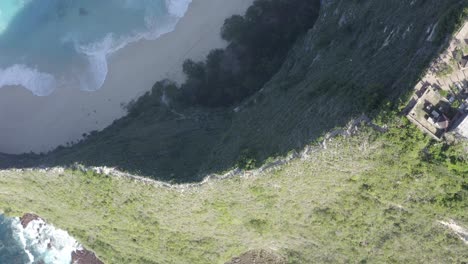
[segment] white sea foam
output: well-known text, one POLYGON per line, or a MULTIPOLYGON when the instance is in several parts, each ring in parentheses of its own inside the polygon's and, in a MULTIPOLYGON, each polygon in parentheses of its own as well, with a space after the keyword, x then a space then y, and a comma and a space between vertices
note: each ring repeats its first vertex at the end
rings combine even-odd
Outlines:
POLYGON ((190 4, 192 0, 166 0, 166 4, 168 8, 170 14, 171 14, 179 18, 184 16, 187 11, 190 4))
MULTIPOLYGON (((48 73, 39 71, 38 68, 32 67, 28 64, 17 64, 4 68, 0 68, 0 87, 14 85, 25 87, 37 96, 49 96, 58 86, 67 85, 78 85, 81 90, 88 91, 95 91, 101 88, 106 79, 108 71, 108 61, 109 56, 130 44, 144 39, 151 40, 157 39, 162 35, 174 30, 177 23, 186 13, 192 0, 164 0, 167 9, 163 18, 155 6, 154 0, 124 0, 124 4, 125 8, 130 8, 145 9, 144 22, 145 26, 132 32, 122 33, 117 34, 111 33, 106 34, 96 41, 91 43, 81 41, 79 34, 69 32, 64 34, 61 40, 61 44, 65 46, 72 43, 75 48, 75 52, 81 55, 81 59, 86 59, 80 63, 88 63, 85 69, 83 64, 75 65, 61 65, 50 64, 54 67, 59 67, 60 70, 64 70, 64 75, 55 71, 48 73)), ((70 59, 69 62, 74 63, 77 59, 70 59)), ((39 60, 36 64, 43 63, 39 60)))
POLYGON ((65 231, 57 229, 53 226, 46 223, 41 219, 31 221, 26 228, 22 226, 19 219, 15 218, 12 224, 12 226, 16 239, 23 245, 25 252, 29 255, 30 264, 37 260, 47 264, 52 263, 71 263, 72 252, 83 249, 81 245, 65 231))
MULTIPOLYGON (((107 59, 112 54, 132 43, 139 41, 143 39, 150 40, 154 40, 165 34, 174 30, 177 23, 186 13, 192 0, 166 0, 168 11, 172 18, 166 25, 161 25, 156 22, 157 18, 152 13, 146 13, 145 20, 147 31, 143 32, 135 32, 131 35, 126 36, 116 37, 111 33, 107 34, 101 41, 85 45, 81 45, 77 44, 77 41, 74 41, 76 51, 86 56, 88 60, 89 66, 85 75, 79 77, 80 86, 81 90, 88 91, 94 91, 100 89, 106 80, 108 69, 107 59)), ((131 1, 127 1, 127 6, 131 7, 135 3, 131 1)))
POLYGON ((57 86, 57 82, 54 76, 50 74, 46 73, 40 72, 36 69, 30 68, 25 65, 17 64, 12 66, 5 69, 0 69, 0 88, 4 86, 22 86, 28 89, 34 94, 38 96, 47 96, 51 94, 57 86))
POLYGON ((13 231, 16 238, 22 246, 24 251, 27 255, 29 259, 29 263, 33 263, 35 259, 33 255, 27 248, 27 243, 23 230, 24 230, 18 218, 14 218, 11 224, 11 227, 13 231))

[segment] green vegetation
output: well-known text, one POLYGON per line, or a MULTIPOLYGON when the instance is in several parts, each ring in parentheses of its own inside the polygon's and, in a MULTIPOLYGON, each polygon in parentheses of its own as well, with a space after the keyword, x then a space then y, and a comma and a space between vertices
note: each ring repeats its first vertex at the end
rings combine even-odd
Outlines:
MULTIPOLYGON (((297 40, 287 52, 283 50, 287 43, 291 44, 294 38, 284 35, 286 28, 278 27, 272 30, 270 25, 277 25, 277 21, 266 23, 270 14, 278 15, 276 11, 263 8, 265 3, 276 3, 289 12, 287 6, 290 1, 259 1, 260 7, 247 13, 262 22, 258 30, 269 30, 281 37, 278 53, 270 53, 269 48, 264 51, 273 57, 286 58, 276 74, 264 84, 242 86, 256 92, 238 103, 229 107, 207 107, 210 103, 194 105, 180 102, 176 86, 168 81, 158 82, 153 89, 133 104, 130 108, 129 114, 101 132, 92 134, 85 140, 73 146, 60 148, 46 155, 0 156, 0 167, 14 167, 68 165, 78 162, 88 166, 112 166, 137 174, 173 182, 193 182, 210 173, 229 170, 239 165, 243 153, 246 149, 255 154, 253 164, 261 164, 270 157, 284 155, 295 149, 301 149, 311 141, 336 127, 344 126, 350 119, 363 113, 375 115, 384 103, 395 105, 410 92, 445 43, 446 36, 456 30, 459 23, 466 15, 458 0, 417 0, 408 2, 363 0, 359 1, 331 0, 321 7, 319 17, 313 27, 297 40), (434 32, 444 37, 429 41, 427 29, 438 23, 445 26, 437 26, 434 32), (256 16, 258 10, 268 10, 267 16, 256 16)), ((235 16, 224 27, 225 37, 232 37, 234 47, 239 42, 250 49, 258 50, 258 46, 250 47, 247 40, 258 37, 265 41, 274 35, 256 33, 253 37, 249 33, 253 28, 249 26, 247 34, 239 31, 250 22, 235 16)), ((297 14, 298 21, 282 25, 302 32, 305 19, 302 12, 297 14)), ((227 55, 225 51, 213 51, 214 65, 219 65, 219 59, 227 55)), ((212 67, 214 72, 224 69, 213 66, 208 60, 203 67, 212 67)), ((296 19, 296 16, 283 16, 280 11, 280 19, 296 19)), ((256 65, 265 70, 272 68, 261 63, 256 65)), ((219 94, 230 94, 231 88, 225 91, 221 88, 219 94)), ((198 65, 189 65, 192 70, 197 71, 198 65)), ((214 99, 218 93, 212 93, 214 99)))
POLYGON ((447 98, 449 96, 449 92, 445 90, 442 89, 437 92, 444 98, 447 98))
MULTIPOLYGON (((468 227, 468 146, 466 142, 450 145, 434 141, 394 113, 398 103, 414 86, 442 45, 447 33, 452 33, 466 15, 458 0, 370 1, 331 0, 326 2, 314 27, 301 37, 289 51, 285 47, 293 42, 276 21, 263 20, 273 14, 284 19, 296 19, 287 8, 289 0, 261 1, 244 18, 235 16, 224 25, 223 36, 232 43, 226 50, 213 51, 205 63, 187 62, 184 67, 190 78, 181 91, 170 81, 157 82, 152 90, 129 106, 129 114, 101 132, 93 133, 79 144, 44 155, 0 156, 0 166, 68 165, 77 161, 86 165, 113 166, 141 175, 178 182, 196 181, 211 172, 219 172, 236 167, 251 169, 293 151, 309 147, 308 156, 291 161, 277 169, 213 181, 198 187, 168 188, 132 180, 76 170, 56 171, 0 171, 0 209, 12 216, 32 211, 70 233, 108 263, 222 263, 250 249, 274 249, 292 263, 464 263, 468 261, 466 246, 452 231, 438 223, 452 219, 461 226, 468 227), (241 62, 250 67, 258 66, 233 83, 238 86, 229 88, 233 77, 232 69, 239 47, 259 51, 259 46, 250 46, 249 41, 271 40, 279 36, 277 52, 262 48, 257 59, 268 58, 273 60, 260 63, 241 62), (326 132, 345 125, 352 118, 365 112, 373 115, 376 123, 388 125, 388 132, 380 133, 362 126, 354 137, 339 137, 327 142, 325 150, 315 144, 326 132), (437 38, 429 42, 427 29, 438 23, 437 38), (259 23, 259 33, 246 33, 244 28, 251 30, 250 17, 259 23), (264 7, 274 2, 285 9, 284 15, 264 7), (225 101, 209 100, 207 90, 214 98, 227 96, 225 101), (193 92, 192 97, 184 94, 185 102, 181 102, 180 91, 193 92), (240 102, 236 107, 213 108, 240 102), (264 35, 262 30, 272 30, 274 35, 264 35)), ((297 14, 299 20, 283 26, 304 30, 303 12, 297 14)))
POLYGON ((244 16, 236 15, 226 20, 221 33, 222 38, 229 42, 229 46, 225 49, 213 50, 207 57, 205 62, 194 62, 188 59, 183 66, 184 72, 187 76, 187 81, 182 85, 178 99, 186 103, 214 107, 228 106, 241 101, 259 90, 279 69, 284 62, 287 54, 299 37, 305 34, 308 29, 312 28, 317 18, 320 5, 320 0, 256 0, 253 5, 249 8, 244 16))
POLYGON ((451 105, 453 108, 458 109, 461 105, 462 104, 461 101, 462 100, 456 99, 455 100, 451 105))
POLYGON ((437 35, 440 40, 444 39, 449 34, 461 28, 468 15, 468 11, 467 4, 466 0, 463 0, 445 9, 445 13, 442 17, 438 24, 439 30, 437 35))
POLYGON ((468 54, 468 44, 464 44, 462 48, 463 49, 463 53, 466 54, 468 54))
POLYGON ((454 56, 453 56, 456 61, 459 62, 462 60, 463 56, 463 51, 461 49, 457 48, 454 52, 454 56))
MULTIPOLYGON (((448 76, 452 74, 454 70, 452 66, 446 63, 443 63, 438 70, 436 74, 438 78, 439 77, 443 77, 448 76)), ((454 63, 449 63, 452 64, 454 63)))
POLYGON ((256 168, 258 165, 258 163, 255 157, 255 153, 247 149, 242 152, 241 153, 237 166, 241 169, 251 170, 256 168))
POLYGON ((295 160, 278 170, 247 177, 237 177, 212 182, 203 186, 181 190, 158 187, 131 180, 77 171, 53 172, 30 172, 6 171, 0 172, 0 207, 10 215, 20 215, 26 212, 37 213, 58 227, 65 229, 94 251, 107 263, 222 263, 250 249, 275 249, 291 263, 389 263, 462 263, 468 260, 466 245, 450 230, 437 222, 452 219, 462 226, 468 227, 468 188, 467 181, 468 169, 467 144, 451 146, 432 141, 404 119, 384 116, 378 120, 389 124, 389 132, 381 134, 364 126, 356 137, 336 138, 327 144, 327 149, 312 152, 308 158, 295 160))

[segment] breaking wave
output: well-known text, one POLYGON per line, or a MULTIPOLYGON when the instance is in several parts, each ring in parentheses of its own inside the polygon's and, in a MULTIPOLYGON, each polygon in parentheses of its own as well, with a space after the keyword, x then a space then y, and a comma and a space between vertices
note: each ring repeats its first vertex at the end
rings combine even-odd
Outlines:
POLYGON ((38 96, 48 96, 58 87, 65 85, 79 88, 85 91, 94 91, 102 87, 108 72, 107 60, 109 56, 131 43, 144 39, 155 39, 173 30, 180 19, 185 15, 191 0, 84 0, 80 1, 64 0, 27 0, 22 2, 22 6, 11 7, 15 4, 8 5, 8 2, 18 3, 18 0, 2 0, 0 4, 0 87, 13 85, 22 86, 38 96))
POLYGON ((43 263, 47 264, 64 263, 72 263, 72 253, 83 248, 78 242, 65 231, 57 229, 53 226, 46 223, 41 219, 32 220, 24 229, 19 218, 10 218, 0 215, 0 263, 43 263))

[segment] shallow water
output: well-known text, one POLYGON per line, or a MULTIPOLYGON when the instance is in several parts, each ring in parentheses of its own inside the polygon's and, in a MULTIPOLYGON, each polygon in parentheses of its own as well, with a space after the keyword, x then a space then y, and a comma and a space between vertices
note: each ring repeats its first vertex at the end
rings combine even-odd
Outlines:
POLYGON ((16 238, 16 234, 13 226, 15 226, 15 219, 6 217, 0 214, 0 263, 29 263, 30 259, 23 246, 16 238))
POLYGON ((107 60, 111 54, 115 53, 129 43, 143 39, 154 39, 165 33, 172 31, 178 21, 185 13, 191 0, 82 0, 78 1, 70 0, 0 0, 0 87, 11 85, 19 85, 26 88, 36 95, 41 96, 46 96, 62 86, 66 86, 88 91, 93 91, 98 89, 103 85, 108 71, 107 60))

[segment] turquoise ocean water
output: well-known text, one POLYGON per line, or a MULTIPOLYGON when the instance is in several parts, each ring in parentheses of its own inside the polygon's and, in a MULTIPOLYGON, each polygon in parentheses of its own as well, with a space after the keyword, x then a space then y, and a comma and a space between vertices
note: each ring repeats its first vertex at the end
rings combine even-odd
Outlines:
MULTIPOLYGON (((191 0, 0 0, 0 88, 7 86, 22 86, 38 96, 47 96, 64 85, 87 91, 94 91, 101 87, 107 75, 107 59, 129 43, 144 39, 155 39, 162 34, 172 31, 179 20, 186 12, 191 0)), ((68 236, 66 232, 40 226, 27 230, 23 229, 17 218, 6 218, 0 214, 0 263, 30 263, 41 260, 45 263, 70 263, 70 253, 76 246, 76 241, 68 236), (51 251, 48 247, 50 240, 57 242, 51 251)))
POLYGON ((88 91, 93 91, 101 88, 107 73, 107 58, 129 43, 143 39, 154 39, 165 33, 172 31, 178 21, 185 13, 191 0, 45 0, 0 0, 0 87, 12 85, 19 85, 26 88, 36 95, 41 96, 49 95, 58 87, 65 85, 88 91))
POLYGON ((71 264, 73 251, 82 249, 82 246, 64 230, 57 229, 53 226, 45 222, 41 219, 35 220, 29 223, 25 229, 22 225, 19 218, 10 218, 0 214, 0 263, 5 264, 31 264, 35 263, 54 264, 71 264))
POLYGON ((19 240, 16 236, 17 232, 15 229, 16 223, 14 218, 8 218, 0 214, 0 263, 16 263, 20 264, 25 263, 29 263, 29 257, 24 248, 19 240))

